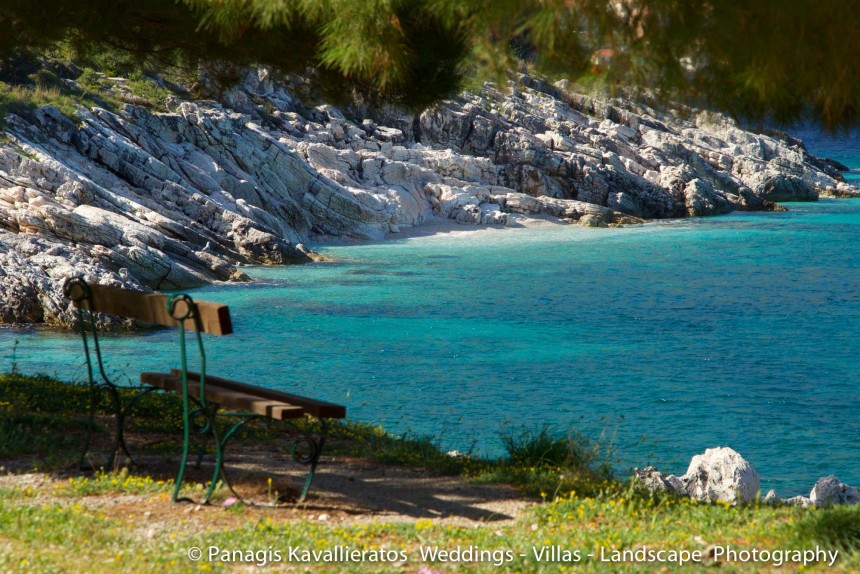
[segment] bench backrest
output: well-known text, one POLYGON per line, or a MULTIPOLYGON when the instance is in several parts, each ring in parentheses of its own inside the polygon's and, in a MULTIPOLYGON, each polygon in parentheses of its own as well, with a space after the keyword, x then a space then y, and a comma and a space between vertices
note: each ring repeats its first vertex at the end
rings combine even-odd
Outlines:
MULTIPOLYGON (((169 296, 155 293, 148 293, 116 287, 99 285, 82 284, 73 280, 68 284, 69 296, 75 306, 94 312, 98 312, 131 318, 168 327, 177 327, 180 323, 169 314, 167 307, 169 296)), ((200 319, 200 331, 215 335, 227 335, 233 332, 228 306, 204 301, 193 301, 200 319)), ((181 317, 187 313, 187 303, 179 298, 176 302, 176 315, 181 317)), ((185 329, 195 330, 194 320, 189 318, 183 321, 185 329)))

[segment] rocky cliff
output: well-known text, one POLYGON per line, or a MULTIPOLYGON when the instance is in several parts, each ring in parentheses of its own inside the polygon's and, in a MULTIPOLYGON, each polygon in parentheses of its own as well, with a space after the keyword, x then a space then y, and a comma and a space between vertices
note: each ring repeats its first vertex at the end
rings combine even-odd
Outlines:
POLYGON ((646 219, 719 214, 733 210, 771 209, 776 201, 817 199, 819 194, 852 195, 858 191, 844 183, 834 163, 811 156, 796 139, 745 132, 725 116, 679 108, 661 112, 624 100, 601 101, 570 93, 566 89, 526 77, 512 94, 487 85, 477 94, 468 93, 417 115, 376 111, 374 119, 352 120, 331 105, 308 106, 298 97, 303 81, 275 82, 265 70, 252 72, 218 102, 168 99, 164 113, 129 104, 116 113, 101 108, 80 109, 73 120, 46 106, 25 117, 8 115, 0 146, 0 322, 68 323, 70 315, 60 289, 66 277, 78 273, 98 282, 156 289, 184 288, 215 280, 245 280, 237 264, 305 262, 315 258, 302 244, 327 237, 377 239, 442 218, 466 224, 511 224, 521 216, 540 215, 597 226, 639 222, 646 219))

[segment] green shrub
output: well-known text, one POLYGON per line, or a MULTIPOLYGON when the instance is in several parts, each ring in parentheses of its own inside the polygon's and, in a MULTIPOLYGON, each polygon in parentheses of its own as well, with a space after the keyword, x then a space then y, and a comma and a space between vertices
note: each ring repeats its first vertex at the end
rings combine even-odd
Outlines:
POLYGON ((513 427, 506 428, 501 434, 501 439, 510 461, 514 465, 533 467, 560 467, 580 471, 588 470, 596 463, 601 462, 600 444, 595 443, 581 432, 571 430, 564 434, 558 432, 549 425, 543 425, 539 428, 513 427))
POLYGON ((547 424, 536 430, 522 427, 505 429, 501 434, 501 439, 510 460, 515 465, 540 467, 545 466, 552 466, 557 467, 565 465, 569 460, 573 444, 565 438, 557 436, 547 424))
POLYGON ((845 552, 857 552, 860 548, 860 506, 836 506, 825 511, 821 510, 807 514, 795 525, 799 547, 814 545, 816 544, 829 548, 837 548, 845 552))
POLYGON ((28 76, 28 79, 38 88, 45 90, 55 90, 58 92, 63 92, 66 88, 65 83, 54 73, 48 70, 42 69, 28 76))
POLYGON ((538 428, 508 427, 500 435, 508 457, 498 465, 484 474, 481 478, 488 481, 517 484, 526 493, 546 499, 553 499, 575 493, 590 496, 619 492, 623 487, 612 475, 609 459, 611 447, 590 439, 582 433, 571 430, 563 434, 549 425, 543 425, 538 428))
POLYGON ((100 74, 91 68, 85 68, 81 74, 77 79, 78 84, 84 89, 89 91, 100 92, 102 88, 102 78, 100 74))

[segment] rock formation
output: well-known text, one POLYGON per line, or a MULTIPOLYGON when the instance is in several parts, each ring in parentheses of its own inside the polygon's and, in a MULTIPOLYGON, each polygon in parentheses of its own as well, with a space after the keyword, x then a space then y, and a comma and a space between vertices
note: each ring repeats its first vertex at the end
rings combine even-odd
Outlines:
POLYGON ((9 114, 0 146, 0 322, 69 323, 70 313, 60 289, 67 275, 80 274, 100 282, 155 289, 180 289, 216 280, 244 280, 238 264, 277 264, 309 261, 315 256, 300 244, 326 237, 375 239, 440 218, 468 224, 507 225, 522 216, 542 215, 592 226, 607 226, 658 218, 709 215, 740 209, 769 209, 774 201, 818 198, 818 194, 852 194, 832 163, 812 157, 796 139, 745 132, 724 116, 680 108, 662 112, 623 100, 597 101, 525 76, 512 95, 487 84, 479 94, 466 94, 414 116, 384 110, 374 119, 352 120, 331 105, 307 106, 300 100, 301 78, 276 83, 266 70, 259 70, 224 95, 222 102, 168 100, 162 114, 128 103, 119 111, 80 108, 74 120, 47 106, 25 117, 9 114))
POLYGON ((760 483, 758 475, 751 465, 733 449, 725 447, 706 449, 705 453, 694 456, 685 475, 679 479, 685 485, 686 494, 697 501, 723 501, 734 504, 740 502, 750 502, 759 495, 760 483))
POLYGON ((830 475, 819 480, 813 487, 810 493, 809 498, 812 503, 817 506, 829 506, 839 504, 844 504, 851 505, 860 503, 860 494, 857 489, 839 481, 834 475, 830 475))
MULTIPOLYGON (((683 476, 665 475, 652 466, 634 470, 634 479, 650 493, 664 493, 706 502, 748 503, 760 496, 760 483, 758 473, 740 454, 728 447, 715 447, 693 457, 687 471, 683 476)), ((851 505, 860 503, 860 491, 840 481, 835 476, 831 475, 818 480, 807 497, 800 495, 780 500, 774 490, 769 490, 760 500, 766 504, 782 503, 786 505, 806 507, 840 505, 851 505)))
POLYGON ((750 502, 758 496, 760 486, 758 474, 740 454, 728 447, 717 447, 710 449, 706 449, 705 453, 693 457, 686 473, 679 477, 671 475, 665 476, 651 466, 636 472, 636 477, 650 492, 663 491, 700 501, 711 502, 721 501, 733 504, 750 502))

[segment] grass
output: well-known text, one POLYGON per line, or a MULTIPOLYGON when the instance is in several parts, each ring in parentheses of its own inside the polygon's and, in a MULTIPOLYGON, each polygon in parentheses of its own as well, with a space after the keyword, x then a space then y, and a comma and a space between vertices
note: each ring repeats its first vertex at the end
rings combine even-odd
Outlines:
POLYGON ((0 459, 26 456, 40 460, 34 466, 41 464, 52 466, 67 464, 67 455, 78 443, 77 435, 82 434, 87 430, 88 420, 80 414, 86 411, 88 400, 88 390, 85 386, 66 384, 44 376, 25 377, 15 373, 0 376, 0 445, 0 459))
MULTIPOLYGON (((57 466, 82 430, 71 422, 85 420, 86 386, 12 373, 0 376, 0 428, 18 430, 0 435, 0 465, 30 458, 44 473, 0 476, 0 571, 77 572, 230 571, 419 572, 594 572, 711 571, 717 564, 722 572, 860 571, 860 506, 812 509, 754 504, 736 507, 647 494, 609 474, 597 443, 547 427, 506 429, 502 436, 509 455, 499 461, 446 455, 431 438, 392 434, 373 425, 343 421, 333 426, 328 453, 363 457, 389 464, 420 465, 439 473, 463 475, 479 482, 512 482, 528 494, 537 494, 537 503, 515 522, 477 527, 424 518, 411 522, 328 520, 312 509, 296 513, 294 506, 266 510, 243 505, 198 507, 171 504, 172 480, 138 471, 71 473, 57 466), (700 558, 698 562, 613 561, 623 551, 641 551, 661 549, 700 558), (817 547, 839 554, 833 566, 820 563, 800 564, 784 551, 811 551, 817 547), (768 561, 756 563, 726 560, 728 549, 774 553, 768 561), (365 560, 325 561, 325 552, 342 552, 346 549, 365 560), (201 560, 188 559, 190 548, 200 548, 201 560), (70 559, 70 541, 74 541, 74 560, 70 559), (47 438, 29 440, 40 432, 47 438)), ((171 395, 148 395, 141 400, 134 431, 142 435, 176 432, 176 399, 171 395)), ((284 430, 277 425, 260 425, 238 439, 240 444, 278 443, 284 430)), ((100 420, 98 435, 109 431, 100 420)))
POLYGON ((574 498, 540 505, 513 525, 481 528, 458 526, 425 519, 412 523, 329 524, 313 520, 291 520, 278 516, 252 515, 249 509, 209 509, 212 522, 228 513, 237 520, 222 528, 188 529, 182 526, 159 528, 150 536, 140 536, 141 523, 151 503, 142 502, 137 513, 106 515, 81 504, 29 504, 17 499, 0 509, 0 534, 9 551, 0 558, 0 568, 25 564, 39 571, 147 572, 155 570, 190 571, 247 571, 249 564, 280 570, 334 572, 376 572, 461 571, 480 572, 516 571, 529 572, 583 571, 596 572, 708 571, 721 564, 720 571, 730 572, 807 570, 853 572, 860 566, 856 550, 829 549, 841 552, 833 568, 814 564, 802 569, 797 561, 774 567, 775 560, 756 564, 722 560, 719 564, 707 557, 711 547, 775 551, 814 549, 815 540, 804 533, 811 516, 818 520, 842 513, 856 522, 860 515, 856 509, 818 511, 754 506, 740 508, 684 502, 656 504, 647 500, 574 498), (606 562, 617 550, 645 548, 700 552, 700 562, 679 567, 677 562, 606 562), (325 552, 349 550, 365 559, 346 562, 324 562, 325 552), (75 539, 78 565, 69 564, 67 538, 75 539), (199 548, 204 556, 199 562, 187 559, 189 548, 199 548))
POLYGON ((181 91, 175 80, 182 83, 190 81, 189 71, 175 66, 160 65, 158 76, 167 81, 160 84, 147 74, 156 75, 154 69, 144 63, 134 62, 126 55, 108 50, 93 54, 81 55, 67 46, 32 54, 31 60, 43 66, 24 78, 10 79, 1 65, 0 76, 5 76, 7 81, 0 81, 0 129, 4 126, 5 117, 11 112, 28 118, 38 107, 53 106, 69 119, 75 120, 79 108, 101 107, 116 112, 126 103, 157 109, 162 108, 166 99, 172 93, 161 85, 170 85, 181 91), (63 78, 77 82, 68 83, 63 78))
POLYGON ((134 495, 171 493, 175 481, 154 479, 150 476, 132 474, 126 467, 116 472, 97 471, 93 476, 74 476, 69 478, 64 482, 58 482, 53 485, 57 495, 70 497, 91 496, 106 494, 130 494, 134 495))
POLYGON ((73 97, 59 88, 53 87, 11 85, 4 83, 0 83, 0 114, 4 117, 9 113, 26 116, 30 114, 39 107, 47 105, 55 107, 65 116, 72 118, 84 99, 73 97))
POLYGON ((122 102, 134 103, 152 108, 159 107, 171 93, 145 76, 142 72, 135 70, 124 75, 125 81, 121 83, 122 91, 117 91, 118 84, 104 73, 92 68, 86 67, 76 81, 85 90, 85 94, 97 95, 113 103, 118 108, 122 102))

